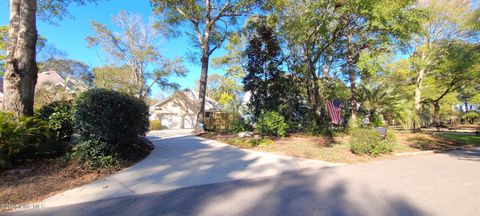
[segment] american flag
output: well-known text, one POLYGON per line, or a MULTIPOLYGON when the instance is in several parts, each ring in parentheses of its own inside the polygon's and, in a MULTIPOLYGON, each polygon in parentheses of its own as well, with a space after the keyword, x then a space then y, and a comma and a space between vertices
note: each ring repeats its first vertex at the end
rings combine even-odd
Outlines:
POLYGON ((337 98, 336 100, 330 101, 327 102, 327 106, 330 118, 331 118, 331 122, 334 124, 339 124, 341 121, 341 109, 340 105, 342 104, 340 102, 337 98))

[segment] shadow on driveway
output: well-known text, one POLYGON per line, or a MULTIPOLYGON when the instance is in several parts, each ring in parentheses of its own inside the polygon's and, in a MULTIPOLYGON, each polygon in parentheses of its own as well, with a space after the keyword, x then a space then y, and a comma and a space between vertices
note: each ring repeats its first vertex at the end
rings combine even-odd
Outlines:
POLYGON ((112 199, 80 204, 64 207, 46 209, 35 212, 20 212, 15 215, 28 215, 33 213, 37 215, 393 215, 427 215, 424 211, 400 197, 379 191, 376 192, 367 186, 360 183, 340 181, 330 182, 327 177, 330 173, 330 168, 324 168, 299 172, 286 172, 274 178, 267 178, 252 180, 244 180, 186 188, 164 192, 112 199), (356 186, 352 189, 352 184, 356 186))
MULTIPOLYGON (((147 194, 201 185, 247 179, 251 179, 278 175, 285 171, 298 170, 307 167, 319 167, 332 166, 333 164, 272 154, 239 149, 228 145, 190 135, 180 134, 182 136, 160 138, 158 134, 147 137, 154 143, 155 148, 146 159, 113 175, 84 186, 67 191, 48 198, 43 202, 47 208, 106 199, 147 194)), ((171 132, 170 137, 176 134, 171 132)))

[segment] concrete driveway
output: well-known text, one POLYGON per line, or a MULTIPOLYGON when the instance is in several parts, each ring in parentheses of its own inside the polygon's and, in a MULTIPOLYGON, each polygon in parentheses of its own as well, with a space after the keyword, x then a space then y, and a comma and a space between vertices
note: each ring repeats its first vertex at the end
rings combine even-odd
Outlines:
POLYGON ((64 192, 46 199, 43 203, 46 208, 121 197, 152 193, 187 187, 245 179, 252 179, 280 174, 286 171, 308 168, 317 168, 333 166, 337 164, 291 157, 240 149, 218 142, 204 139, 191 135, 192 130, 167 130, 163 131, 154 131, 148 134, 148 138, 155 144, 155 148, 147 158, 135 165, 110 176, 90 184, 64 192))
POLYGON ((243 150, 219 143, 187 135, 173 138, 169 132, 156 132, 149 135, 157 147, 147 159, 136 165, 98 182, 60 194, 45 200, 46 209, 33 211, 14 212, 19 215, 476 215, 480 210, 480 150, 468 150, 383 161, 352 165, 337 166, 327 163, 243 150))

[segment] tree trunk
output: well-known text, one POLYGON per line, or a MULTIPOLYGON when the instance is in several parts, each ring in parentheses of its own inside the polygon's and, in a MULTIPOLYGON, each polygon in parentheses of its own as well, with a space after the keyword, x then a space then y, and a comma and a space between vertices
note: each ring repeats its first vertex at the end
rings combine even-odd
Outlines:
POLYGON ((309 62, 308 66, 310 74, 311 74, 313 87, 312 91, 314 111, 316 119, 316 122, 319 127, 323 127, 322 111, 322 107, 320 101, 321 101, 320 97, 319 86, 319 80, 317 75, 316 74, 315 66, 313 62, 309 62))
POLYGON ((195 132, 200 133, 205 131, 204 127, 205 109, 205 98, 207 83, 209 60, 208 49, 207 47, 207 51, 204 50, 202 54, 201 61, 201 75, 199 89, 199 105, 197 114, 197 118, 195 126, 195 132))
POLYGON ((350 123, 349 125, 353 127, 358 127, 357 120, 358 116, 357 101, 356 80, 355 69, 354 64, 356 63, 355 56, 355 51, 352 46, 351 36, 352 37, 350 31, 347 35, 347 60, 349 79, 350 83, 351 99, 351 112, 350 123))
POLYGON ((440 125, 440 115, 439 117, 440 113, 439 114, 440 110, 440 106, 438 101, 433 101, 432 103, 434 108, 433 117, 433 124, 435 127, 439 127, 440 125))
POLYGON ((416 125, 416 121, 413 121, 412 127, 412 131, 414 132, 418 130, 421 126, 421 103, 422 85, 425 73, 425 71, 424 69, 420 69, 417 75, 415 88, 414 99, 414 113, 419 116, 420 121, 418 126, 416 125))
POLYGON ((358 126, 357 121, 358 116, 357 101, 356 81, 355 71, 354 66, 354 60, 352 55, 349 55, 347 60, 349 73, 350 86, 351 96, 351 126, 356 127, 358 126))
MULTIPOLYGON (((423 81, 428 71, 427 70, 423 65, 418 71, 416 79, 416 83, 414 97, 414 112, 418 117, 419 122, 417 127, 416 122, 417 121, 413 121, 412 127, 412 131, 414 132, 419 131, 419 130, 422 125, 422 120, 421 116, 422 112, 421 101, 421 96, 423 88, 423 81)), ((427 55, 423 50, 420 54, 421 59, 422 63, 427 61, 427 55)), ((428 41, 424 37, 424 43, 427 44, 427 47, 431 47, 428 45, 428 41)))
POLYGON ((4 84, 4 97, 3 108, 7 111, 12 112, 17 116, 25 115, 29 116, 33 115, 34 95, 37 78, 36 51, 37 36, 36 23, 36 1, 32 0, 25 1, 23 0, 10 0, 10 20, 8 38, 8 43, 6 69, 4 84))

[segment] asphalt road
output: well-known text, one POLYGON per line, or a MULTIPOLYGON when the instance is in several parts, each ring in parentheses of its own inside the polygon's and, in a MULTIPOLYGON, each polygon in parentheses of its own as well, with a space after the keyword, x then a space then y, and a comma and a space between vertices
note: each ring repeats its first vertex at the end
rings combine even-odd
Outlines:
POLYGON ((276 175, 180 188, 153 193, 135 195, 31 211, 13 212, 8 214, 17 215, 146 215, 313 215, 463 215, 478 215, 480 211, 480 150, 477 149, 411 157, 399 159, 333 167, 316 167, 285 171, 276 175))

